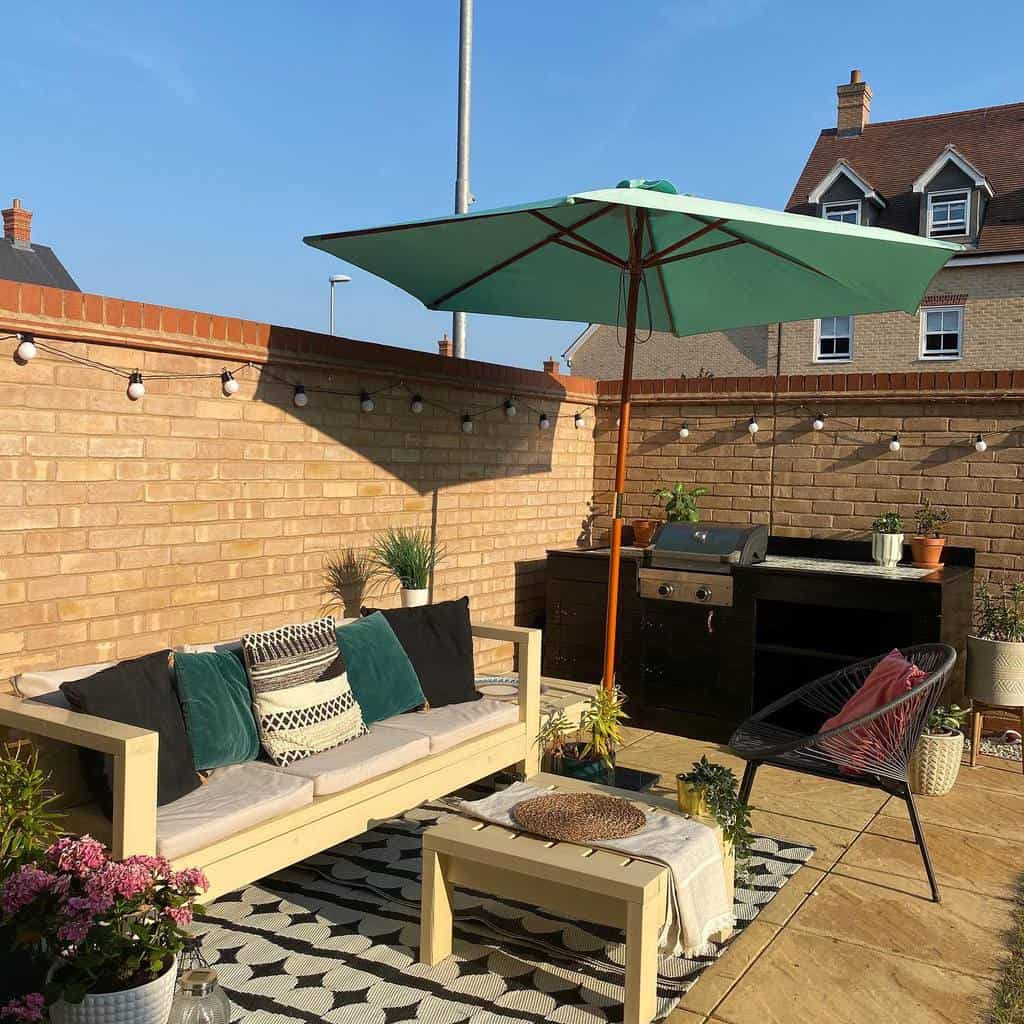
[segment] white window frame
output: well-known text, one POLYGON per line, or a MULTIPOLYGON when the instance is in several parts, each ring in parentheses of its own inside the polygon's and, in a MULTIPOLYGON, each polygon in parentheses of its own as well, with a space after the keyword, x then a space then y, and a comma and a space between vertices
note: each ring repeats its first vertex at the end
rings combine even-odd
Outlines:
MULTIPOLYGON (((849 353, 841 356, 827 354, 823 355, 821 350, 822 332, 822 318, 816 319, 814 323, 814 345, 813 362, 818 363, 830 364, 841 363, 848 363, 853 361, 854 349, 855 318, 852 314, 849 318, 849 353)), ((833 338, 841 335, 828 335, 833 338)), ((823 319, 836 319, 834 317, 823 319)))
POLYGON ((925 306, 920 309, 920 317, 919 359, 926 361, 949 361, 958 360, 963 357, 964 341, 964 315, 965 307, 961 305, 953 306, 925 306), (958 328, 957 332, 958 340, 956 353, 944 352, 938 353, 926 351, 927 323, 929 313, 948 313, 954 312, 958 314, 958 328))
POLYGON ((956 237, 969 234, 971 215, 971 188, 959 188, 932 192, 927 193, 927 233, 929 237, 956 237), (965 211, 962 231, 958 229, 954 230, 945 229, 939 234, 935 234, 934 217, 934 208, 937 202, 945 204, 956 200, 950 197, 963 197, 965 211))
POLYGON ((831 218, 829 215, 831 208, 840 207, 855 208, 855 219, 852 223, 859 225, 862 223, 862 200, 845 200, 843 201, 826 202, 822 204, 822 218, 834 222, 848 223, 837 218, 831 218))

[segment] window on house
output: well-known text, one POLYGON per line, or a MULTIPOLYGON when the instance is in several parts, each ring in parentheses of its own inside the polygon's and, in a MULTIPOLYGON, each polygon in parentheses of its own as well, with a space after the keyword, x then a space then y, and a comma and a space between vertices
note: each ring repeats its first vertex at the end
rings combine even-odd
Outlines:
POLYGON ((928 234, 932 237, 950 236, 968 234, 968 212, 969 190, 955 190, 928 194, 928 234))
POLYGON ((817 323, 817 331, 815 360, 821 362, 832 362, 851 361, 852 355, 853 320, 851 316, 822 317, 817 323))
POLYGON ((860 201, 841 202, 823 203, 822 215, 825 219, 842 223, 859 224, 860 220, 860 201))
POLYGON ((927 308, 922 311, 922 333, 920 354, 922 359, 951 359, 960 358, 962 354, 963 307, 947 307, 945 308, 927 308))

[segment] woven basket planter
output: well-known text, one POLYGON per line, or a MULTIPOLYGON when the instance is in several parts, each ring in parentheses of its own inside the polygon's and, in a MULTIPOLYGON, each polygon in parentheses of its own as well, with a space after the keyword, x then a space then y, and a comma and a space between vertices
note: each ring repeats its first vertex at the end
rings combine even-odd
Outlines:
POLYGON ((80 1004, 68 1004, 61 999, 50 1008, 50 1019, 53 1024, 166 1024, 169 1016, 174 995, 177 977, 177 958, 162 975, 148 983, 130 990, 100 994, 88 994, 80 1004))
POLYGON ((1012 707, 1024 706, 1024 643, 993 640, 973 635, 967 635, 967 656, 966 679, 967 692, 970 697, 989 705, 1012 707))
POLYGON ((923 734, 911 758, 909 776, 911 788, 916 795, 941 796, 947 794, 953 787, 958 776, 964 747, 964 737, 961 732, 941 734, 923 734))

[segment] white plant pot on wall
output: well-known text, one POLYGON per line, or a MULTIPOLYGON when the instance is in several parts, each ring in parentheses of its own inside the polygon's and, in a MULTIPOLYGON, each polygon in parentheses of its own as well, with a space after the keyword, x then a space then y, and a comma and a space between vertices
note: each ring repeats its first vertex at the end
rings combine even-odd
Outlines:
POLYGON ((967 643, 966 688, 971 698, 990 705, 1009 707, 1024 707, 1024 642, 997 641, 968 634, 967 643))
POLYGON ((872 532, 872 557, 876 564, 883 567, 890 568, 896 566, 902 557, 904 538, 904 533, 884 533, 872 532))
POLYGON ((80 1004, 70 1004, 61 1000, 54 1004, 49 1011, 52 1024, 167 1024, 174 995, 177 976, 176 959, 163 974, 147 984, 125 991, 100 994, 88 994, 80 1004))
POLYGON ((428 588, 412 589, 401 588, 401 594, 402 606, 406 608, 417 607, 428 605, 429 593, 428 588))

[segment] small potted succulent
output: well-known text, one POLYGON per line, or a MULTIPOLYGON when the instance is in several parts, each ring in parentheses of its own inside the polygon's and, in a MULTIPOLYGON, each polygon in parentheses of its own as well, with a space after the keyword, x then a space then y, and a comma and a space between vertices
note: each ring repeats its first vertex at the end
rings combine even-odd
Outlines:
POLYGON ((916 533, 910 540, 914 564, 921 567, 941 567, 941 557, 946 539, 940 534, 940 528, 951 518, 947 509, 932 506, 929 499, 925 498, 914 514, 916 525, 916 533))
POLYGON ((403 607, 417 607, 427 604, 431 577, 438 563, 444 558, 446 553, 443 546, 439 545, 428 530, 389 527, 374 542, 369 555, 372 566, 371 573, 373 577, 397 580, 400 584, 403 607))
POLYGON ((957 779, 964 748, 963 724, 969 712, 955 704, 935 708, 930 714, 926 728, 912 755, 909 768, 909 779, 913 793, 928 796, 941 796, 947 794, 953 787, 957 779))
POLYGON ((721 826, 727 855, 731 851, 739 870, 744 871, 753 845, 749 806, 738 798, 739 786, 737 778, 730 768, 710 761, 703 755, 700 761, 694 762, 689 772, 677 774, 678 800, 680 811, 694 817, 712 817, 721 826))
POLYGON ((877 517, 872 524, 872 558, 879 566, 890 568, 896 566, 902 558, 904 535, 904 525, 901 517, 896 511, 889 511, 877 517))
POLYGON ((976 591, 975 629, 967 638, 966 686, 968 695, 980 703, 1005 707, 1024 706, 1024 582, 1017 581, 994 592, 985 584, 979 585, 976 591))
POLYGON ((542 724, 537 741, 553 772, 565 776, 606 785, 613 785, 615 775, 615 752, 621 741, 621 722, 628 718, 623 709, 624 699, 617 687, 609 690, 599 686, 589 704, 581 714, 579 726, 575 729, 562 712, 551 714, 542 724))

